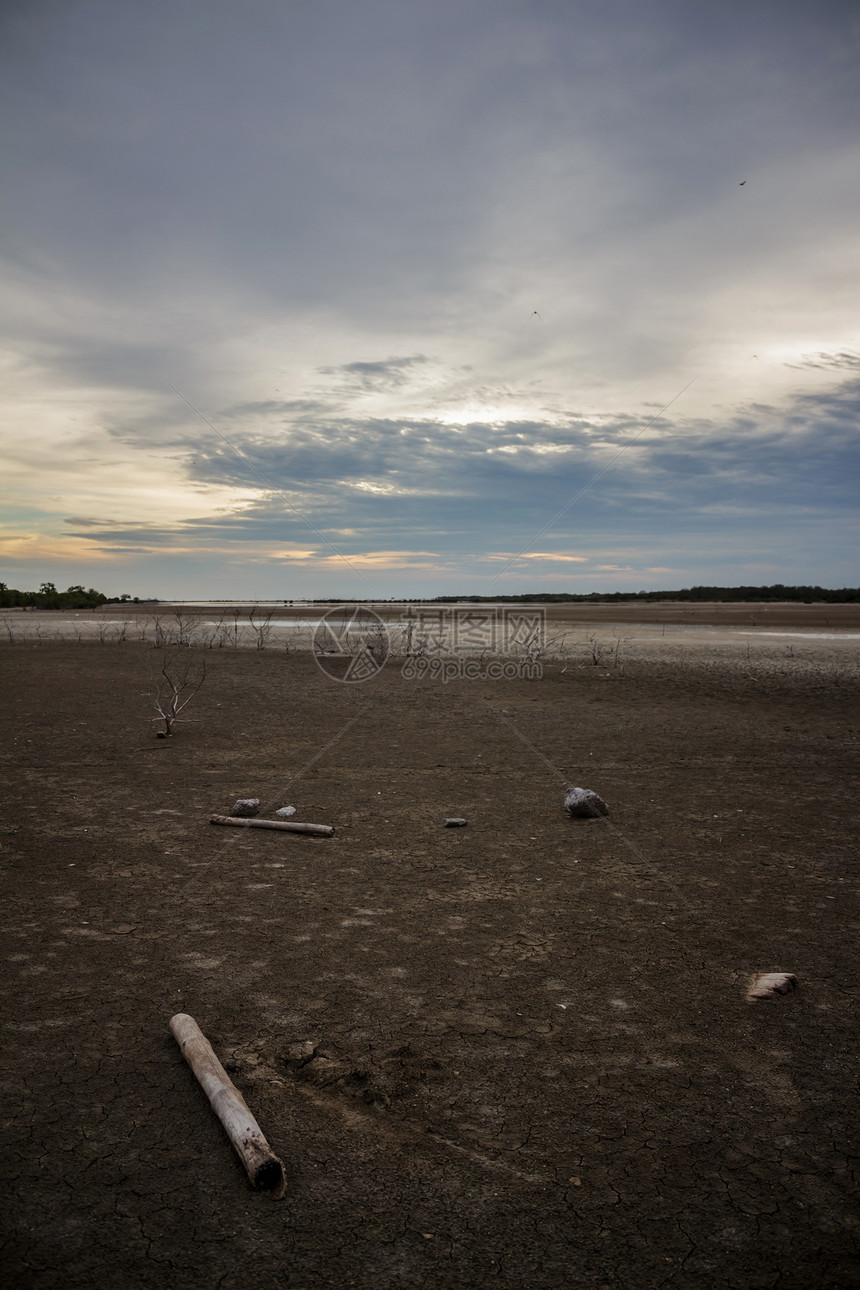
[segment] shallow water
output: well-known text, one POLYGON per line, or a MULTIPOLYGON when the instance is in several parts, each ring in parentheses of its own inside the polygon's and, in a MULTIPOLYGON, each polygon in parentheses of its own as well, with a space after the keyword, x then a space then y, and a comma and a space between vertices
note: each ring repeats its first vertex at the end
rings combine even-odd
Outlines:
POLYGON ((860 639, 860 633, 829 633, 825 632, 821 633, 798 631, 781 631, 736 629, 738 635, 771 636, 812 639, 850 640, 860 639))

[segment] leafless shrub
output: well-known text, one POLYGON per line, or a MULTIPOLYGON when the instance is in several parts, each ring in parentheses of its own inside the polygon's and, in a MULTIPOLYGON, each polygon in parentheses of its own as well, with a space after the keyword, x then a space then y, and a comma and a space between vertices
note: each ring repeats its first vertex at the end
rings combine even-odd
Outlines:
POLYGON ((239 626, 240 615, 238 610, 234 610, 231 621, 226 624, 226 644, 235 649, 239 648, 242 642, 244 635, 244 629, 239 626))
POLYGON ((533 632, 524 642, 524 651, 530 661, 535 662, 539 661, 542 657, 546 649, 546 641, 543 632, 538 629, 533 632))
POLYGON ((604 646, 595 633, 586 635, 586 643, 590 653, 591 661, 594 666, 600 666, 604 660, 604 646))
POLYGON ((556 632, 547 638, 545 645, 545 652, 548 658, 554 658, 564 660, 568 657, 567 649, 566 645, 568 632, 556 632))
POLYGON ((425 633, 420 633, 412 639, 410 649, 411 656, 422 657, 426 654, 429 644, 429 636, 425 633))
POLYGON ((224 648, 229 642, 229 631, 222 614, 214 628, 214 633, 213 648, 224 648))
MULTIPOLYGON (((304 635, 302 625, 293 625, 288 627, 284 634, 282 641, 284 652, 288 654, 303 648, 304 635)), ((310 639, 307 647, 311 647, 310 639)))
POLYGON ((364 644, 369 653, 375 658, 384 662, 389 649, 389 637, 386 629, 381 623, 374 626, 364 634, 364 644))
POLYGON ((167 649, 174 644, 173 635, 171 629, 165 625, 160 617, 156 616, 153 623, 154 639, 154 647, 157 649, 167 649))
POLYGON ((418 657, 423 656, 428 646, 428 636, 426 631, 416 630, 416 624, 410 617, 398 633, 391 632, 391 652, 393 656, 418 657))
POLYGON ((613 664, 615 669, 623 673, 624 669, 623 649, 629 644, 631 637, 616 637, 613 653, 613 664))
POLYGON ((214 637, 212 648, 239 648, 245 631, 239 626, 239 611, 234 611, 231 618, 226 618, 222 615, 214 629, 214 637))
POLYGON ((154 705, 165 728, 157 733, 157 737, 163 738, 172 735, 173 727, 180 713, 196 694, 206 677, 205 659, 197 659, 177 644, 163 651, 160 675, 157 679, 154 705))
POLYGON ((256 608, 250 612, 249 621, 254 638, 256 650, 263 650, 273 629, 272 620, 275 612, 271 609, 263 618, 256 618, 256 608))
POLYGON ((195 638, 195 631, 199 623, 199 616, 185 613, 178 609, 173 616, 175 625, 174 632, 176 644, 182 647, 189 647, 193 645, 195 638))
POLYGON ((186 614, 181 611, 177 611, 166 621, 156 615, 154 622, 154 646, 158 649, 169 649, 175 646, 182 648, 194 646, 195 638, 195 630, 199 621, 199 616, 186 614))
POLYGON ((10 643, 15 643, 15 636, 12 624, 8 618, 4 617, 2 621, 4 630, 8 637, 10 643))

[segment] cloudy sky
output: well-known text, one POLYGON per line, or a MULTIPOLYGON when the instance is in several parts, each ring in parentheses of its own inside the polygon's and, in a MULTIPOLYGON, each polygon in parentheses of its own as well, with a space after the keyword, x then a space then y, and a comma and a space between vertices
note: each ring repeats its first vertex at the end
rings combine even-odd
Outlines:
POLYGON ((9 0, 3 18, 5 316, 0 579, 15 587, 82 582, 115 593, 193 598, 416 595, 629 589, 778 582, 857 586, 855 507, 858 466, 860 243, 860 13, 846 0, 367 0, 9 0))

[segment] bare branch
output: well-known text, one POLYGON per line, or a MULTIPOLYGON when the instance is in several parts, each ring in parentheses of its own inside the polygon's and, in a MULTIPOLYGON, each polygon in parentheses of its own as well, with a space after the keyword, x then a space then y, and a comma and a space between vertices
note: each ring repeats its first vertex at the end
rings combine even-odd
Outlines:
POLYGON ((263 650, 273 629, 272 620, 275 612, 271 610, 262 619, 256 619, 256 607, 250 611, 249 622, 254 636, 256 650, 263 650))
POLYGON ((154 705, 165 726, 164 731, 157 731, 157 737, 164 738, 173 734, 173 726, 180 713, 196 694, 205 680, 206 672, 205 658, 198 659, 182 647, 175 645, 171 647, 165 647, 162 656, 161 674, 154 697, 154 705))

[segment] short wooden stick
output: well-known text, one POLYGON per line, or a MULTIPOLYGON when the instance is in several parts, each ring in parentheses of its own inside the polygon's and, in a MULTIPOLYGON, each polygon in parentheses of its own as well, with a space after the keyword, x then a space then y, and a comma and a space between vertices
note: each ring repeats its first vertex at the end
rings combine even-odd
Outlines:
POLYGON ((277 830, 326 836, 332 836, 335 830, 333 826, 288 821, 274 821, 264 819, 214 815, 209 822, 214 824, 277 830))
POLYGON ((232 1082, 194 1019, 189 1014, 176 1014, 170 1019, 169 1028, 242 1161, 254 1187, 271 1191, 276 1200, 284 1196, 286 1186, 283 1163, 272 1151, 240 1092, 232 1082))

